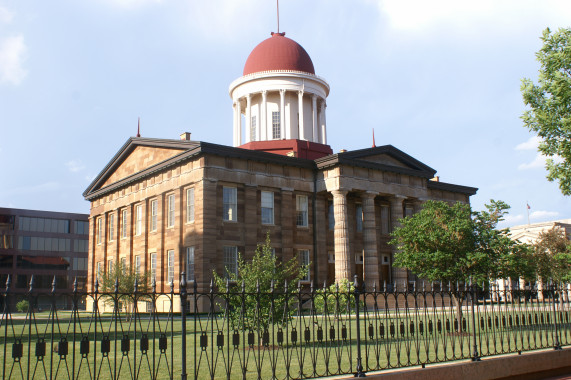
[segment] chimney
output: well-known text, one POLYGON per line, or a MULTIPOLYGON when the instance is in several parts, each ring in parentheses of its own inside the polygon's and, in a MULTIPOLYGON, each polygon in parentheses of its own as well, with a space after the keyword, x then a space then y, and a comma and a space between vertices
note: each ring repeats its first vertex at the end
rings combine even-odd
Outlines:
POLYGON ((181 134, 180 135, 180 140, 190 141, 191 139, 191 133, 189 132, 185 132, 181 134))
POLYGON ((438 182, 440 181, 440 177, 439 176, 435 176, 435 177, 431 179, 431 181, 438 182))

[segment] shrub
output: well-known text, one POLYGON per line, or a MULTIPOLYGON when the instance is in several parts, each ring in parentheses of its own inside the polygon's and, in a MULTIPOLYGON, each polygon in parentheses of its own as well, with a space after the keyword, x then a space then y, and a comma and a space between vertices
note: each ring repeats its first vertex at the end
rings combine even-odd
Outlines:
POLYGON ((16 308, 18 312, 27 312, 29 308, 29 302, 26 300, 21 300, 16 304, 16 308))

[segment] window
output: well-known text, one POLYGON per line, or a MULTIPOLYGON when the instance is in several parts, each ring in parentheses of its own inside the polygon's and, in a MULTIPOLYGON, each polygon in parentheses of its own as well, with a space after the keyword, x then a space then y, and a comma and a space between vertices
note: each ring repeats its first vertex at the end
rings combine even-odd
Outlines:
POLYGON ((136 208, 136 216, 135 229, 135 233, 137 236, 141 235, 142 231, 142 205, 137 205, 136 208))
POLYGON ((187 281, 194 281, 195 279, 194 268, 194 247, 187 247, 186 250, 186 275, 187 281))
POLYGON ((250 136, 250 140, 252 141, 256 141, 256 117, 255 115, 251 117, 250 136))
POLYGON ((263 191, 261 193, 261 206, 262 224, 274 224, 274 196, 273 192, 263 191))
POLYGON ((84 235, 88 235, 89 233, 89 222, 83 221, 77 221, 77 219, 74 223, 74 233, 77 234, 84 235))
POLYGON ((97 221, 97 244, 101 244, 102 240, 102 218, 98 218, 97 221))
POLYGON ((335 225, 334 208, 333 203, 334 202, 330 201, 328 203, 328 226, 329 230, 334 230, 335 225))
POLYGON ((234 187, 223 187, 223 221, 237 221, 237 189, 234 187))
POLYGON ((157 257, 156 253, 151 253, 150 256, 150 263, 151 279, 151 283, 156 283, 156 277, 157 261, 157 257))
POLYGON ((174 283, 174 250, 168 250, 167 253, 167 266, 168 270, 167 275, 167 281, 169 285, 175 284, 174 283))
POLYGON ((186 190, 187 203, 186 208, 187 214, 186 219, 187 223, 192 222, 194 222, 194 218, 195 218, 194 214, 195 210, 194 201, 194 188, 190 188, 186 190))
POLYGON ((273 139, 280 139, 281 137, 281 130, 280 117, 280 113, 279 111, 277 111, 272 112, 272 125, 273 139))
POLYGON ((414 214, 414 210, 412 205, 406 203, 404 211, 404 216, 406 217, 410 217, 414 214))
POLYGON ((363 232, 363 210, 362 205, 358 204, 356 206, 356 231, 359 232, 363 232))
POLYGON ((108 275, 111 275, 113 272, 113 260, 108 260, 108 275))
POLYGON ((172 227, 174 226, 175 218, 175 194, 171 194, 167 197, 168 201, 167 202, 168 206, 167 223, 167 227, 172 227))
POLYGON ((224 258, 224 278, 230 278, 230 274, 235 274, 236 276, 238 272, 237 263, 237 246, 224 246, 223 250, 224 258))
POLYGON ((99 280, 100 280, 101 276, 102 266, 102 262, 97 262, 96 269, 96 279, 99 280))
POLYGON ((390 233, 390 210, 388 205, 382 205, 381 208, 381 234, 386 235, 390 233))
POLYGON ((88 240, 81 240, 77 239, 75 240, 74 241, 74 251, 76 252, 80 252, 87 253, 88 251, 88 240))
POLYGON ((157 229, 158 209, 158 201, 156 200, 152 200, 151 203, 151 223, 150 230, 152 231, 156 231, 157 229))
POLYGON ((296 225, 300 227, 308 227, 308 197, 304 195, 296 195, 296 225))
POLYGON ((301 266, 306 268, 307 272, 305 276, 300 280, 305 281, 310 281, 309 265, 310 263, 309 254, 309 250, 299 250, 299 261, 301 266))
POLYGON ((109 225, 108 223, 109 229, 109 241, 113 241, 114 239, 114 229, 115 225, 114 223, 115 221, 114 214, 110 214, 109 217, 109 225))
POLYGON ((121 257, 120 259, 121 267, 121 271, 124 276, 127 270, 126 258, 125 257, 121 257))
POLYGON ((141 258, 140 255, 136 255, 135 258, 135 274, 139 275, 140 273, 141 262, 141 258))
POLYGON ((126 209, 122 211, 121 224, 121 236, 122 238, 126 238, 127 236, 127 211, 126 209))

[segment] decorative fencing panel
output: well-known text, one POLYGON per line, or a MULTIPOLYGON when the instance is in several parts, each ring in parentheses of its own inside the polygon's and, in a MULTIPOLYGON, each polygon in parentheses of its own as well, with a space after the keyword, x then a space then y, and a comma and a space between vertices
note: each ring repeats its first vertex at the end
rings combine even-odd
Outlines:
POLYGON ((2 300, 3 310, 0 322, 0 350, 2 379, 269 379, 298 379, 347 374, 361 375, 367 372, 463 359, 480 360, 481 357, 546 348, 558 349, 571 343, 571 312, 569 287, 551 286, 545 290, 529 289, 499 290, 488 284, 479 286, 449 285, 419 289, 399 288, 394 284, 378 289, 368 289, 349 283, 322 289, 306 286, 271 285, 271 291, 247 293, 240 284, 228 284, 223 292, 211 286, 210 291, 202 293, 181 281, 180 291, 140 293, 136 290, 130 294, 75 291, 63 294, 54 288, 48 295, 34 290, 33 279, 25 300, 30 306, 27 312, 15 312, 9 279, 2 300), (39 311, 34 308, 40 298, 50 297, 53 301, 49 310, 39 311), (63 296, 67 297, 72 310, 59 310, 57 301, 63 296), (93 306, 91 311, 78 310, 83 303, 93 306), (187 310, 183 314, 172 310, 187 310))

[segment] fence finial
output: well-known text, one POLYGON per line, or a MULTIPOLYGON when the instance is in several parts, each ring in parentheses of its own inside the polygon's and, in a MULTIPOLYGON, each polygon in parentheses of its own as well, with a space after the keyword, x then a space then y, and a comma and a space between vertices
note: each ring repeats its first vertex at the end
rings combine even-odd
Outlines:
POLYGON ((56 289, 56 276, 54 275, 52 283, 52 293, 55 293, 56 289))
POLYGON ((34 275, 31 275, 31 277, 29 285, 29 292, 31 293, 33 291, 34 281, 34 275))
POLYGON ((133 287, 133 292, 136 293, 137 293, 138 289, 138 277, 135 277, 133 287))
POLYGON ((8 275, 7 278, 5 286, 6 284, 6 291, 8 291, 10 287, 11 283, 11 275, 8 275))
POLYGON ((76 293, 77 291, 78 284, 77 277, 74 278, 73 288, 73 292, 76 293))
POLYGON ((182 291, 183 287, 185 290, 187 285, 186 282, 186 275, 184 271, 182 271, 181 273, 181 277, 180 286, 182 291))

